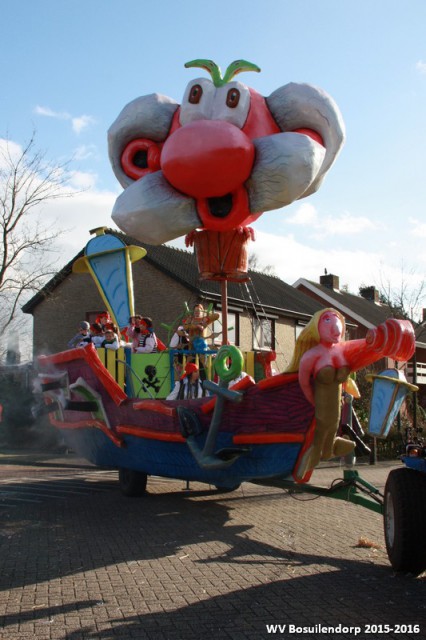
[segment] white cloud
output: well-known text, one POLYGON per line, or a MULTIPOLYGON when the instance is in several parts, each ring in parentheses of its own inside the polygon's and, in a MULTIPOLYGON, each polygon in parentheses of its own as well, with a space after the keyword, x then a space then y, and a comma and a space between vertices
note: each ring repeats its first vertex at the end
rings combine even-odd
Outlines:
POLYGON ((287 223, 302 226, 307 226, 313 232, 313 237, 317 239, 321 239, 332 236, 345 236, 358 234, 377 228, 368 218, 360 216, 353 216, 346 212, 336 217, 320 215, 313 205, 309 203, 302 203, 293 216, 287 219, 287 223))
POLYGON ((34 113, 41 116, 53 118, 63 120, 70 121, 72 126, 73 131, 78 135, 85 129, 96 122, 96 121, 92 116, 84 114, 80 116, 73 116, 67 112, 61 112, 55 111, 49 107, 37 105, 34 110, 34 113))
POLYGON ((426 223, 420 221, 414 218, 409 217, 409 222, 412 226, 412 228, 410 232, 411 235, 421 238, 426 238, 426 223))
POLYGON ((368 218, 356 216, 352 216, 347 213, 346 213, 334 218, 329 216, 321 219, 316 226, 317 233, 315 234, 317 238, 321 238, 333 236, 346 236, 358 234, 370 230, 375 229, 375 225, 368 218))
POLYGON ((312 204, 308 203, 303 203, 292 217, 288 218, 287 222, 291 224, 302 225, 309 225, 309 226, 318 224, 318 212, 312 204))
POLYGON ((81 190, 94 189, 97 180, 97 176, 95 173, 78 171, 71 171, 68 175, 69 186, 70 185, 72 189, 81 190))
POLYGON ((96 189, 94 174, 85 174, 81 172, 74 172, 75 183, 71 186, 85 188, 84 184, 91 187, 76 193, 72 196, 44 204, 42 215, 45 220, 58 230, 66 230, 57 243, 60 251, 60 268, 70 260, 86 245, 90 238, 89 231, 94 228, 103 226, 116 228, 111 218, 111 213, 118 193, 107 191, 100 191, 96 189))
POLYGON ((94 145, 81 145, 75 149, 73 153, 73 159, 77 161, 85 160, 91 158, 98 156, 97 147, 94 145))
POLYGON ((426 62, 419 60, 416 64, 416 69, 422 74, 426 74, 426 62))
POLYGON ((57 112, 48 107, 37 105, 34 110, 35 114, 47 117, 51 117, 51 118, 67 120, 71 119, 71 115, 66 112, 57 112))
POLYGON ((22 154, 23 149, 21 145, 12 141, 0 137, 0 169, 4 168, 9 166, 9 162, 5 158, 10 157, 12 161, 16 161, 22 154))
POLYGON ((348 285, 350 291, 356 294, 361 283, 374 284, 378 277, 382 257, 378 254, 357 250, 339 248, 334 250, 316 248, 297 242, 292 235, 278 237, 258 231, 256 241, 251 247, 251 251, 257 254, 261 264, 273 264, 276 274, 283 280, 289 283, 293 283, 301 277, 318 282, 325 269, 330 273, 339 276, 341 286, 348 285))
POLYGON ((83 115, 81 116, 72 118, 72 128, 75 133, 79 134, 85 129, 91 125, 95 123, 95 119, 91 116, 87 115, 83 115))

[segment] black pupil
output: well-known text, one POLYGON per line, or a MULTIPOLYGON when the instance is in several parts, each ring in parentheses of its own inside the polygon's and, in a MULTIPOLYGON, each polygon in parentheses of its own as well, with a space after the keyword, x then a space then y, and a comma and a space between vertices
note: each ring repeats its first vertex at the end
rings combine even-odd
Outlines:
POLYGON ((137 167, 143 169, 149 168, 148 167, 148 159, 147 152, 144 148, 144 150, 141 150, 137 151, 133 157, 133 164, 137 167))

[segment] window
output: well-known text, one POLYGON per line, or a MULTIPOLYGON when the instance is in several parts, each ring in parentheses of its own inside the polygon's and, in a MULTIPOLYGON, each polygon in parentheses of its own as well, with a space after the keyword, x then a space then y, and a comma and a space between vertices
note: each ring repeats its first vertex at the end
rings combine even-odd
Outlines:
MULTIPOLYGON (((237 313, 233 312, 228 312, 227 316, 228 328, 228 341, 230 344, 237 345, 239 344, 239 317, 237 313)), ((216 345, 222 345, 222 311, 215 309, 215 312, 219 313, 219 318, 210 325, 213 336, 213 343, 216 345)))
POLYGON ((295 340, 297 340, 303 330, 306 326, 306 324, 296 323, 295 326, 295 340))
POLYGON ((255 318, 253 324, 253 347, 255 350, 262 349, 274 349, 275 338, 274 333, 274 320, 267 318, 255 318))

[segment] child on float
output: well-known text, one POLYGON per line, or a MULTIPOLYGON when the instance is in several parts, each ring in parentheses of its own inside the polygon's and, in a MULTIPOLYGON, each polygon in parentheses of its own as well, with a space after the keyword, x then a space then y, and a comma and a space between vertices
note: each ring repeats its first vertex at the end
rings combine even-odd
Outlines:
POLYGON ((141 320, 139 330, 140 331, 135 334, 139 333, 139 338, 136 346, 132 349, 134 353, 154 353, 158 351, 158 340, 154 331, 153 326, 152 319, 149 317, 143 317, 141 320))
POLYGON ((96 348, 100 348, 105 338, 104 332, 101 324, 96 322, 91 325, 90 330, 91 334, 92 342, 96 348))
POLYGON ((167 397, 167 400, 178 400, 199 398, 208 395, 203 387, 200 379, 198 366, 193 362, 188 362, 185 366, 184 372, 180 379, 175 384, 174 388, 167 397))
POLYGON ((92 342, 92 338, 90 332, 90 324, 86 321, 81 321, 79 325, 79 329, 77 334, 68 342, 68 348, 85 347, 92 342))
POLYGON ((141 335, 141 330, 142 316, 138 314, 137 315, 131 316, 128 323, 126 333, 128 341, 127 346, 131 347, 134 353, 137 347, 138 347, 141 335))
POLYGON ((189 336, 183 325, 179 325, 173 335, 171 339, 169 344, 169 348, 174 349, 178 349, 180 350, 189 348, 189 336))
POLYGON ((108 328, 112 328, 113 323, 112 319, 110 315, 107 311, 102 311, 96 318, 95 323, 97 323, 101 325, 103 332, 108 326, 108 328))
POLYGON ((173 360, 173 364, 176 377, 180 377, 183 371, 184 355, 181 351, 188 350, 189 346, 189 336, 183 325, 178 326, 171 339, 169 343, 169 349, 175 349, 180 351, 180 353, 175 354, 173 360))
POLYGON ((107 328, 104 334, 104 338, 101 344, 101 347, 110 350, 114 350, 114 351, 118 350, 120 346, 120 342, 117 334, 113 328, 107 328))

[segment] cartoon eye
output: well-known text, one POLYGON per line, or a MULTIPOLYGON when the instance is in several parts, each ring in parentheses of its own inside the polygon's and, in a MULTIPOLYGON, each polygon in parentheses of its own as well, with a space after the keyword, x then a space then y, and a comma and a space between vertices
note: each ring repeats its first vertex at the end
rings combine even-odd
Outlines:
POLYGON ((189 103, 194 104, 198 104, 200 101, 203 93, 203 89, 202 88, 199 84, 194 84, 189 93, 188 99, 189 103))
POLYGON ((230 108, 236 108, 240 100, 240 91, 236 88, 230 88, 227 94, 226 103, 226 105, 230 108))
POLYGON ((158 144, 148 139, 140 138, 128 143, 123 152, 121 158, 121 165, 126 175, 132 179, 137 180, 148 173, 160 170, 160 154, 161 150, 158 144))

